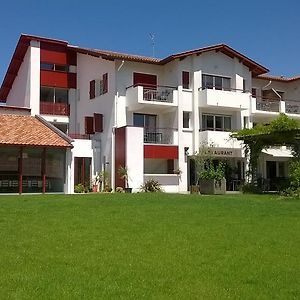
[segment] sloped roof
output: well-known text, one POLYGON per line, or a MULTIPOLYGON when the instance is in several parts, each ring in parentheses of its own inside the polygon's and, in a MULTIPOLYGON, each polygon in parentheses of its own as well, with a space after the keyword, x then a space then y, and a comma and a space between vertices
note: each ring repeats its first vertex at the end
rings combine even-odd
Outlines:
POLYGON ((290 82, 295 81, 300 79, 300 78, 299 74, 298 76, 288 77, 282 76, 278 76, 267 74, 263 74, 261 75, 260 75, 256 77, 257 79, 270 80, 278 81, 283 82, 290 82))
POLYGON ((46 121, 42 122, 39 118, 31 116, 17 115, 4 115, 0 115, 0 145, 30 146, 49 147, 72 148, 71 139, 66 138, 63 134, 60 134, 47 125, 46 121))
POLYGON ((66 41, 30 35, 22 34, 19 40, 0 89, 0 100, 5 101, 16 77, 25 55, 28 47, 31 41, 36 41, 49 43, 62 46, 78 53, 86 54, 110 60, 116 60, 114 59, 145 63, 149 64, 164 65, 176 59, 183 59, 188 56, 193 55, 200 55, 206 52, 213 51, 220 52, 232 58, 236 58, 245 65, 252 71, 253 76, 255 76, 268 72, 269 70, 263 66, 225 44, 221 44, 210 46, 173 54, 165 58, 161 59, 137 55, 122 53, 111 51, 87 48, 71 45, 66 41))

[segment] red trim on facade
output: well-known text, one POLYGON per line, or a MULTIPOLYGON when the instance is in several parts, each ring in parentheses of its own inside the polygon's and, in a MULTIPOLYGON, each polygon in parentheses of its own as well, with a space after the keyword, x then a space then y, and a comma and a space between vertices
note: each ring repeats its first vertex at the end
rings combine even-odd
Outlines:
POLYGON ((178 146, 170 145, 144 145, 144 158, 151 159, 178 159, 178 146))
POLYGON ((121 187, 125 188, 125 180, 120 178, 118 174, 118 170, 120 166, 126 166, 126 127, 122 127, 120 128, 116 128, 115 133, 115 186, 117 187, 121 187))
POLYGON ((43 62, 59 64, 66 65, 67 63, 67 56, 66 49, 65 47, 63 52, 59 51, 48 50, 44 49, 41 48, 40 55, 40 61, 43 62))
POLYGON ((41 78, 40 82, 41 86, 57 87, 64 88, 72 88, 76 89, 76 74, 74 73, 68 73, 52 71, 45 70, 41 70, 41 78))

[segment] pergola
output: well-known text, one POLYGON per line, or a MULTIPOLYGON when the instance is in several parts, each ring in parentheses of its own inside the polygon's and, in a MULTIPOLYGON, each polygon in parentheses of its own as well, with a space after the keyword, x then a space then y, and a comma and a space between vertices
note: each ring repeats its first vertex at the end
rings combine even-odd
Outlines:
POLYGON ((280 114, 278 118, 274 120, 269 124, 265 125, 260 125, 254 128, 248 129, 243 129, 237 132, 232 134, 232 137, 237 139, 241 141, 245 144, 245 154, 249 156, 249 169, 252 179, 256 179, 257 163, 260 154, 263 149, 278 146, 286 146, 292 149, 293 155, 296 158, 300 158, 300 127, 298 121, 288 117, 284 114, 280 114))
POLYGON ((65 178, 66 150, 72 148, 71 139, 66 136, 43 119, 38 117, 15 115, 0 115, 0 192, 16 192, 20 193, 27 192, 63 192, 65 178))

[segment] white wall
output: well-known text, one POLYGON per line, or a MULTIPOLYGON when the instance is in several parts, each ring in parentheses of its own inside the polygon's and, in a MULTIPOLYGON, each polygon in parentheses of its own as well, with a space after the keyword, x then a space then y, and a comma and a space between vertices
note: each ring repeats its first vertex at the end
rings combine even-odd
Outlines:
POLYGON ((76 129, 77 133, 83 134, 85 130, 85 125, 84 120, 85 116, 93 116, 94 113, 99 113, 103 114, 104 125, 103 123, 104 132, 93 136, 101 145, 101 149, 98 149, 97 153, 101 153, 100 164, 103 165, 105 156, 105 161, 109 163, 106 167, 111 173, 112 163, 112 129, 114 125, 114 104, 116 88, 115 83, 115 62, 93 57, 88 55, 78 54, 77 57, 77 85, 79 89, 77 91, 78 95, 74 97, 77 105, 72 105, 73 114, 76 114, 77 118, 77 126, 72 125, 72 129, 76 129), (108 73, 108 93, 99 96, 93 99, 89 99, 89 86, 91 80, 102 79, 103 74, 108 73))
POLYGON ((140 186, 143 184, 144 164, 144 143, 143 145, 144 133, 143 128, 133 127, 126 127, 126 165, 128 169, 129 179, 129 185, 133 190, 133 192, 137 192, 140 190, 140 186))
POLYGON ((7 105, 23 107, 27 107, 31 108, 31 115, 39 114, 40 98, 40 47, 39 42, 31 41, 31 42, 24 57, 23 63, 21 65, 17 76, 14 81, 12 88, 9 93, 7 99, 7 105))

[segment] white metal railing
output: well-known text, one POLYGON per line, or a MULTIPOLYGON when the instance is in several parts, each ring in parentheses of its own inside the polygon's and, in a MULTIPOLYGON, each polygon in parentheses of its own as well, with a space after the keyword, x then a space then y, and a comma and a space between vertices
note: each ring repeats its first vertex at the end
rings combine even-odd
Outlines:
POLYGON ((144 143, 163 144, 174 144, 174 132, 178 129, 170 128, 144 128, 144 143))
POLYGON ((285 103, 285 112, 287 113, 296 114, 300 114, 300 101, 290 100, 286 100, 285 103))
POLYGON ((173 103, 173 92, 175 89, 175 87, 163 86, 155 86, 153 87, 143 87, 143 100, 146 101, 155 101, 160 102, 173 103))
POLYGON ((279 100, 263 99, 256 99, 256 109, 262 111, 275 112, 279 112, 280 108, 280 102, 279 100))

